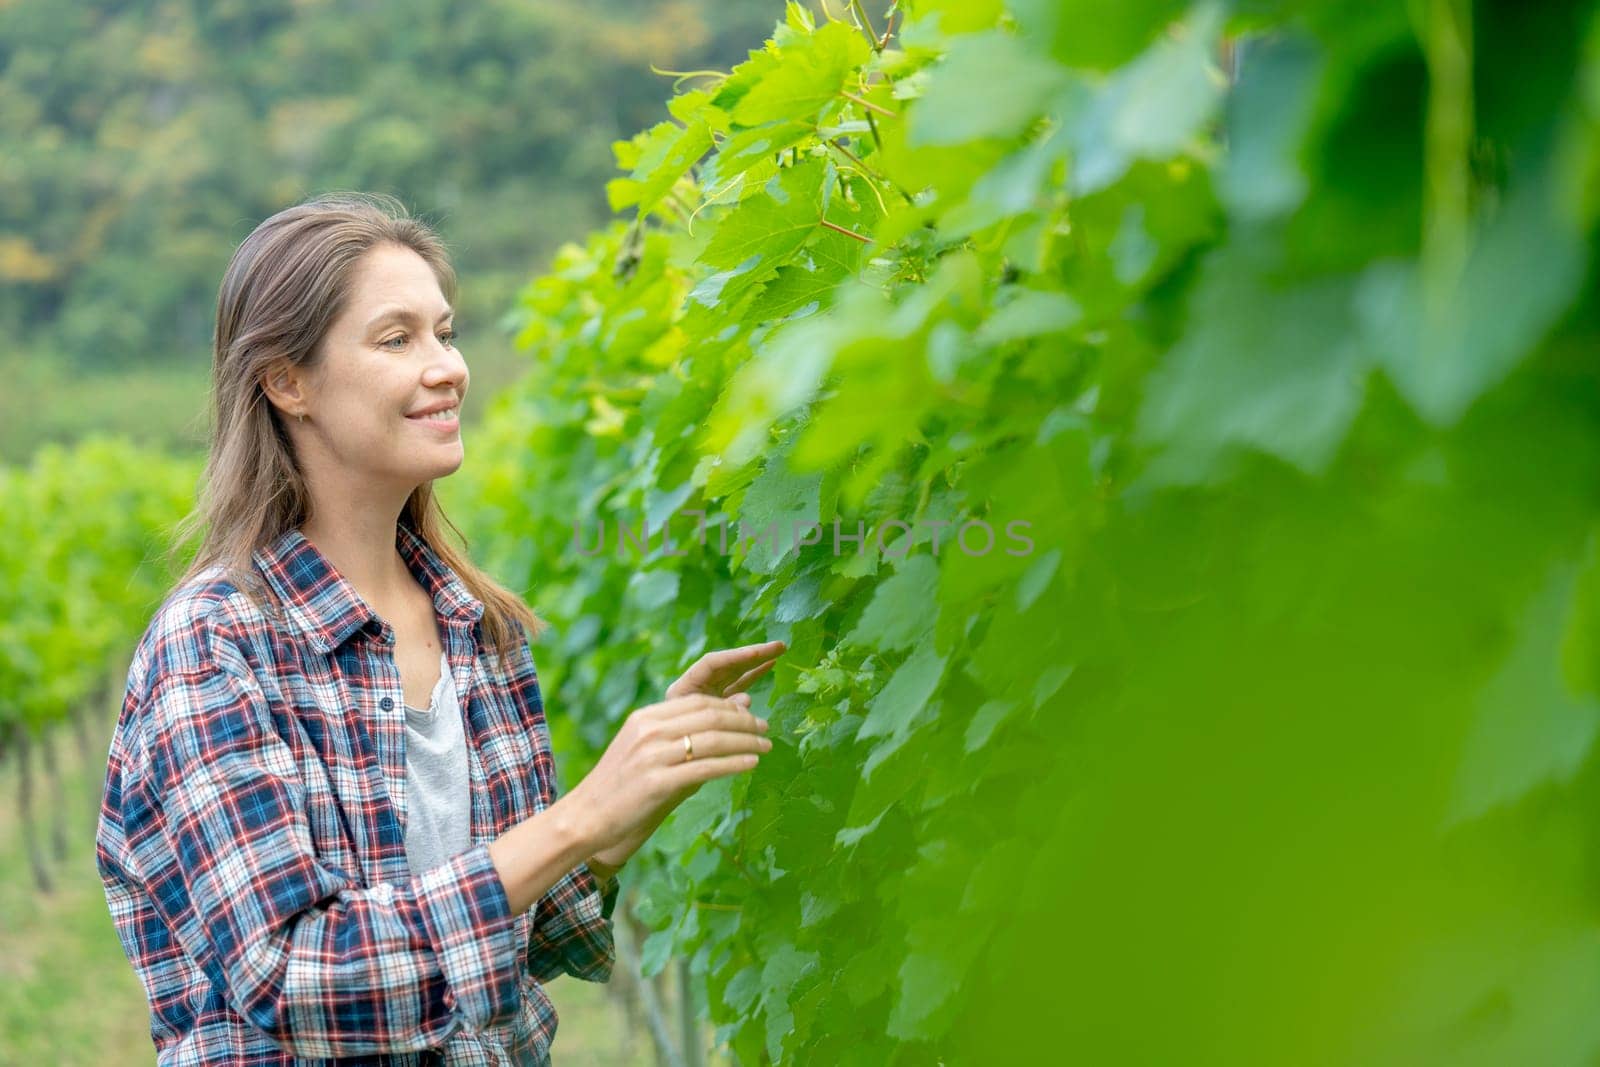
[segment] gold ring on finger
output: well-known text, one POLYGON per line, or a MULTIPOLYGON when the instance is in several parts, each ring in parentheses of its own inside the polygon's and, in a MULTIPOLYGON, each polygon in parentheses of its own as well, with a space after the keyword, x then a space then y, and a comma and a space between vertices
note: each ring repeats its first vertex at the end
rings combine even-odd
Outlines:
POLYGON ((694 754, 692 741, 690 735, 685 735, 683 739, 685 747, 685 751, 684 762, 694 759, 694 754))

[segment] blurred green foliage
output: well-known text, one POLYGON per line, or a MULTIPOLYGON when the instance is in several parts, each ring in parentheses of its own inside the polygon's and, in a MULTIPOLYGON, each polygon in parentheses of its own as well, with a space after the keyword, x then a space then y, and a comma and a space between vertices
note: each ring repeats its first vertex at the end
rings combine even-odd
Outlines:
MULTIPOLYGON (((0 377, 7 385, 0 393, 0 462, 25 466, 38 449, 50 445, 69 447, 89 436, 110 435, 165 452, 197 454, 203 449, 209 424, 207 368, 203 362, 159 364, 122 371, 76 371, 60 364, 14 352, 0 352, 0 377)), ((473 390, 478 389, 480 370, 492 387, 500 367, 492 362, 487 368, 473 366, 473 390)))
POLYGON ((218 283, 232 249, 257 221, 310 194, 331 189, 384 190, 439 224, 471 284, 464 291, 464 326, 488 336, 521 279, 559 243, 602 220, 610 141, 644 123, 670 82, 650 71, 731 62, 762 37, 782 10, 776 0, 541 0, 502 0, 466 5, 434 0, 340 3, 329 0, 148 0, 110 5, 89 0, 13 0, 0 5, 0 322, 9 352, 68 368, 74 377, 90 370, 184 364, 204 375, 218 283))
POLYGON ((175 578, 164 554, 176 523, 192 506, 200 464, 134 446, 126 440, 95 435, 69 449, 54 445, 41 448, 27 467, 0 466, 0 636, 0 754, 11 748, 21 733, 36 737, 86 710, 105 682, 108 665, 126 656, 175 578))
POLYGON ((741 1063, 1588 1063, 1600 1045, 1591 1010, 1600 973, 1600 684, 1600 301, 1594 299, 1600 152, 1600 23, 1593 3, 1207 4, 901 0, 891 27, 881 4, 817 24, 797 10, 749 62, 684 87, 660 123, 618 146, 612 205, 636 215, 565 249, 520 298, 530 374, 501 398, 444 494, 484 557, 557 625, 537 655, 555 728, 598 753, 628 710, 650 702, 703 650, 782 636, 791 648, 756 700, 778 744, 754 774, 702 788, 626 869, 627 903, 658 930, 644 946, 647 971, 686 955, 741 1063), (1032 553, 933 548, 931 523, 1027 519, 1032 553), (885 544, 832 546, 833 522, 881 531, 885 544), (823 524, 821 544, 791 546, 790 522, 823 524), (618 526, 651 534, 644 552, 623 543, 618 526))

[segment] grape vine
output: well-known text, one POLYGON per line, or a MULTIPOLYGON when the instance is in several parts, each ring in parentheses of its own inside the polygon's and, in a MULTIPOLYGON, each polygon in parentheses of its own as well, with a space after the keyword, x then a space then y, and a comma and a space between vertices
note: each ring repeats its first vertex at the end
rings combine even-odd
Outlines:
POLYGON ((702 650, 782 637, 791 649, 757 698, 779 744, 754 775, 702 789, 625 871, 625 907, 649 926, 644 971, 687 959, 719 1036, 743 1063, 1240 1062, 1520 1062, 1592 1049, 1587 1007, 1594 950, 1596 650, 1597 327, 1592 268, 1600 133, 1600 34, 1591 4, 1372 6, 907 0, 882 9, 853 2, 820 19, 793 5, 770 41, 730 72, 683 78, 662 122, 619 145, 611 205, 628 216, 562 252, 511 313, 531 369, 497 404, 451 494, 479 553, 557 625, 536 651, 570 776, 702 650))

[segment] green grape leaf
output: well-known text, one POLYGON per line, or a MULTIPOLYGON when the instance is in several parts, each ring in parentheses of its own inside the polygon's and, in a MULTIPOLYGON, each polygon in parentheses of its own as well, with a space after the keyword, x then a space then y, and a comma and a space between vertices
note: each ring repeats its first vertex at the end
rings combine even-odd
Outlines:
POLYGON ((829 317, 796 320, 772 332, 754 356, 738 368, 709 418, 705 434, 705 448, 725 454, 725 462, 742 464, 770 442, 769 431, 776 420, 811 399, 829 369, 836 348, 843 342, 841 324, 829 317))
POLYGON ((1220 9, 1213 4, 1202 4, 1180 38, 1163 37, 1119 72, 1087 102, 1077 102, 1074 109, 1082 109, 1081 119, 1073 124, 1073 153, 1069 187, 1080 197, 1104 189, 1123 176, 1136 159, 1166 160, 1185 150, 1199 136, 1219 108, 1225 79, 1213 62, 1221 21, 1220 9))
POLYGON ((813 132, 811 127, 799 121, 781 121, 736 131, 720 141, 704 167, 703 176, 707 199, 713 201, 724 198, 740 178, 769 180, 771 175, 762 175, 757 168, 776 167, 776 157, 780 152, 806 139, 813 132))
POLYGON ((640 949, 640 972, 643 977, 651 977, 662 972, 671 956, 675 938, 674 928, 669 927, 665 929, 654 931, 646 937, 640 949))
POLYGON ((866 949, 862 949, 851 953, 840 977, 840 983, 852 1003, 858 1007, 866 1005, 891 986, 897 968, 891 954, 866 949))
POLYGON ((1065 70, 1034 52, 1027 43, 1006 32, 994 31, 957 38, 939 67, 934 70, 921 97, 912 108, 908 122, 908 142, 912 147, 954 145, 976 140, 1017 137, 1048 110, 1069 84, 1065 70))
POLYGON ((1515 189, 1492 222, 1481 229, 1457 283, 1446 287, 1433 314, 1429 314, 1421 272, 1415 264, 1377 263, 1367 271, 1357 298, 1363 330, 1393 382, 1429 421, 1442 425, 1456 421, 1481 394, 1504 378, 1535 347, 1580 291, 1587 263, 1584 238, 1560 219, 1549 177, 1542 174, 1515 189), (1539 262, 1538 271, 1522 269, 1528 262, 1539 262))
POLYGON ((854 628, 844 639, 846 644, 867 645, 886 650, 904 649, 918 643, 934 628, 938 615, 938 565, 931 554, 912 554, 896 565, 893 574, 878 584, 871 601, 854 628))
POLYGON ((1166 25, 1182 14, 1189 5, 1187 0, 1124 0, 1117 5, 1114 17, 1108 18, 1106 8, 1095 0, 1009 0, 1008 6, 1027 35, 1051 47, 1053 55, 1065 65, 1108 71, 1124 63, 1146 47, 1166 25))
POLYGON ((970 753, 978 751, 988 744, 994 732, 1002 722, 1017 710, 1017 706, 1014 702, 996 699, 987 701, 977 708, 968 726, 965 737, 964 750, 970 753))
MULTIPOLYGON (((641 611, 657 610, 670 603, 678 596, 679 576, 675 570, 650 570, 635 573, 629 583, 630 600, 641 611)), ((633 551, 630 541, 628 551, 633 551)), ((655 531, 651 531, 651 536, 655 537, 655 531)))
POLYGON ((1591 749, 1600 723, 1600 700, 1571 692, 1563 673, 1560 652, 1561 637, 1576 619, 1574 593, 1578 586, 1576 569, 1565 565, 1554 569, 1529 606, 1515 641, 1495 675, 1482 692, 1475 719, 1462 756, 1451 812, 1452 819, 1463 820, 1478 816, 1498 805, 1512 802, 1539 784, 1569 780, 1591 749))
POLYGON ((899 969, 897 994, 888 1025, 888 1034, 906 1040, 935 1037, 938 1033, 927 1024, 951 999, 959 989, 962 973, 947 959, 938 953, 914 952, 906 956, 899 969))
POLYGON ((939 34, 951 36, 993 28, 1004 12, 1003 0, 917 0, 914 5, 900 4, 902 9, 911 8, 909 28, 927 23, 936 26, 939 34))
POLYGON ((776 63, 748 88, 731 111, 733 122, 747 126, 792 119, 813 119, 821 109, 838 99, 850 75, 867 61, 871 51, 862 35, 848 23, 832 20, 813 33, 799 38, 779 51, 776 63))
POLYGON ((1063 292, 1030 290, 1022 290, 987 318, 977 332, 977 339, 987 346, 1034 337, 1065 333, 1077 326, 1083 317, 1082 310, 1070 296, 1063 292))
POLYGON ((774 1063, 782 1060, 783 1039, 787 1034, 793 1018, 789 1005, 795 986, 802 978, 816 969, 820 958, 815 952, 805 952, 788 943, 779 946, 766 960, 762 970, 762 1002, 768 1013, 768 1052, 774 1063))
POLYGON ((801 897, 801 927, 809 927, 824 921, 838 912, 840 905, 839 899, 831 895, 820 895, 804 892, 801 897))
POLYGON ((761 991, 762 975, 755 965, 746 965, 728 981, 723 994, 724 1001, 736 1014, 743 1015, 753 1007, 761 991))
POLYGON ((818 523, 821 473, 797 473, 790 470, 783 456, 778 455, 771 458, 746 491, 738 515, 740 542, 748 542, 744 566, 757 573, 770 573, 780 561, 794 551, 797 543, 815 535, 808 526, 818 523))
MULTIPOLYGON (((810 573, 801 576, 787 584, 780 595, 772 617, 779 622, 795 622, 815 617, 825 606, 822 596, 822 575, 815 573, 810 573)), ((831 529, 828 533, 831 538, 831 529)))
POLYGON ((759 322, 783 317, 810 306, 825 307, 831 304, 833 291, 842 281, 855 275, 865 255, 865 246, 856 239, 825 229, 790 263, 779 267, 774 279, 765 286, 748 310, 749 318, 759 322))
POLYGON ((846 848, 853 846, 877 829, 885 813, 881 812, 866 824, 841 829, 836 833, 835 840, 836 844, 846 848))
POLYGON ((713 267, 728 269, 741 267, 753 260, 764 269, 774 267, 790 259, 818 227, 823 215, 822 191, 825 169, 821 160, 809 160, 795 166, 785 168, 765 186, 763 192, 745 201, 728 213, 719 223, 715 233, 699 260, 713 267))
POLYGON ((672 188, 712 147, 712 132, 704 121, 696 120, 685 126, 668 119, 634 138, 635 153, 631 172, 627 178, 612 180, 606 187, 609 202, 613 212, 635 205, 642 214, 652 210, 672 188))
POLYGON ((1310 184, 1299 159, 1313 114, 1316 90, 1324 70, 1323 58, 1306 38, 1287 35, 1276 40, 1251 41, 1243 50, 1238 80, 1227 99, 1230 144, 1217 173, 1218 194, 1234 218, 1256 220, 1280 216, 1296 208, 1304 199, 1310 184))
POLYGON ((858 739, 886 736, 903 736, 922 717, 943 675, 946 659, 935 652, 930 645, 921 645, 899 666, 880 692, 871 700, 869 713, 857 734, 858 739))
POLYGON ((1229 245, 1211 256, 1193 303, 1191 327, 1148 382, 1138 432, 1147 441, 1164 446, 1164 452, 1151 469, 1150 478, 1174 482, 1202 482, 1222 476, 1229 450, 1246 447, 1274 454, 1308 471, 1319 471, 1332 459, 1362 401, 1372 354, 1362 346, 1353 310, 1354 283, 1339 277, 1297 283, 1272 280, 1278 268, 1254 246, 1229 245))

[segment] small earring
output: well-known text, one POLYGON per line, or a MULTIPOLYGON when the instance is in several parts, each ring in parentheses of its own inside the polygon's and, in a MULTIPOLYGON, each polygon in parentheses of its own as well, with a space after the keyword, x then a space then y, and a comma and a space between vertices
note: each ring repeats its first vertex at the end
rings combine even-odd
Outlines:
POLYGON ((298 420, 303 424, 306 418, 306 413, 302 412, 297 414, 298 420))

